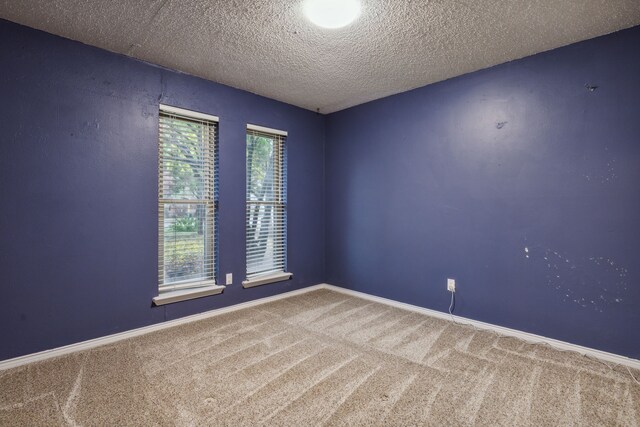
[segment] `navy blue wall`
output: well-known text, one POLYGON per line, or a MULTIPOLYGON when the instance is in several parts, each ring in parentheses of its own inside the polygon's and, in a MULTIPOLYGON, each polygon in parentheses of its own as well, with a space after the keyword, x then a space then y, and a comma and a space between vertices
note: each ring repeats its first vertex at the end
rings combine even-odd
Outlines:
POLYGON ((326 281, 381 296, 446 311, 450 298, 445 289, 446 276, 458 279, 456 314, 639 358, 640 339, 634 329, 640 322, 640 103, 640 27, 531 57, 370 103, 324 117, 294 107, 183 74, 177 73, 0 20, 0 292, 0 360, 201 312, 326 281), (159 102, 220 116, 220 276, 232 271, 235 283, 219 295, 155 308, 150 304, 157 291, 157 114, 159 102), (289 264, 294 280, 246 290, 238 284, 244 276, 245 123, 253 123, 289 130, 289 264))
POLYGON ((324 182, 323 167, 325 118, 308 111, 197 78, 181 74, 0 20, 0 326, 0 360, 101 336, 307 286, 324 281, 324 182), (220 116, 220 275, 234 273, 234 283, 220 295, 153 308, 150 300, 157 294, 157 119, 159 102, 220 116), (291 281, 245 290, 239 285, 244 276, 245 123, 256 124, 288 130, 289 178, 289 270, 295 274, 291 281))
POLYGON ((446 277, 458 279, 456 314, 640 359, 640 99, 640 27, 559 49, 365 104, 328 116, 326 149, 327 279, 329 283, 446 312, 450 296, 446 289, 446 277))

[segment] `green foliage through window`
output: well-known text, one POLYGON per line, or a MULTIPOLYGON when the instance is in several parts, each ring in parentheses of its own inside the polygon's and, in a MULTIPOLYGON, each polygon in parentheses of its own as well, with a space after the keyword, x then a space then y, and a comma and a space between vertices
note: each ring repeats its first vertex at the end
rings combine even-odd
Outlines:
POLYGON ((214 212, 215 123, 160 112, 160 213, 161 217, 160 232, 161 243, 160 266, 160 287, 177 282, 213 280, 214 276, 214 212))
POLYGON ((246 238, 247 278, 278 271, 283 271, 285 262, 286 218, 286 211, 284 194, 285 170, 284 137, 248 130, 247 135, 246 155, 247 159, 247 193, 246 238))

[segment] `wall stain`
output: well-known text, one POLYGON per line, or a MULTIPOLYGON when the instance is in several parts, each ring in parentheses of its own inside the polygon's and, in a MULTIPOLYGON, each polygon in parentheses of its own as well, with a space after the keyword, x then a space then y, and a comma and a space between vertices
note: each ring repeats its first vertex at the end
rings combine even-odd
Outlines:
POLYGON ((612 157, 609 152, 607 145, 604 148, 605 153, 602 153, 602 157, 607 157, 609 158, 605 164, 593 171, 589 174, 584 174, 583 177, 588 181, 596 183, 606 184, 611 183, 617 180, 618 176, 616 172, 616 159, 612 157))
POLYGON ((553 249, 540 246, 524 246, 524 255, 530 267, 535 269, 536 273, 543 272, 546 284, 557 292, 564 302, 576 304, 583 308, 603 313, 606 308, 613 305, 623 303, 629 287, 628 278, 629 270, 608 257, 594 256, 576 259, 553 249))

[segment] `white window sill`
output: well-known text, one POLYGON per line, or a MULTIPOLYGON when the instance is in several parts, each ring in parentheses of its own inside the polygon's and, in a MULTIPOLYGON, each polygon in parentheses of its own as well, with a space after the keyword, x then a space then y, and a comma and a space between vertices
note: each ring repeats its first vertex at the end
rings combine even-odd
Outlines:
POLYGON ((284 272, 262 276, 248 280, 242 282, 243 288, 249 288, 271 283, 273 283, 288 280, 292 277, 293 273, 284 272))
POLYGON ((159 306, 181 301, 193 299, 222 293, 226 286, 214 285, 207 286, 189 289, 174 290, 168 292, 164 292, 153 298, 153 303, 157 306, 159 306))

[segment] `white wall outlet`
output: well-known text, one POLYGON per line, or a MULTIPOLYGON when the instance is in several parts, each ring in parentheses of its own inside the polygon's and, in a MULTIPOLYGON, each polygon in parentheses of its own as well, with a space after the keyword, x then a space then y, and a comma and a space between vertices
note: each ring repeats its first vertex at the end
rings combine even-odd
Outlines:
POLYGON ((447 290, 451 292, 455 292, 456 288, 456 286, 455 279, 448 278, 447 281, 447 290))
POLYGON ((227 273, 226 276, 226 285, 232 285, 233 281, 233 277, 232 273, 227 273))

